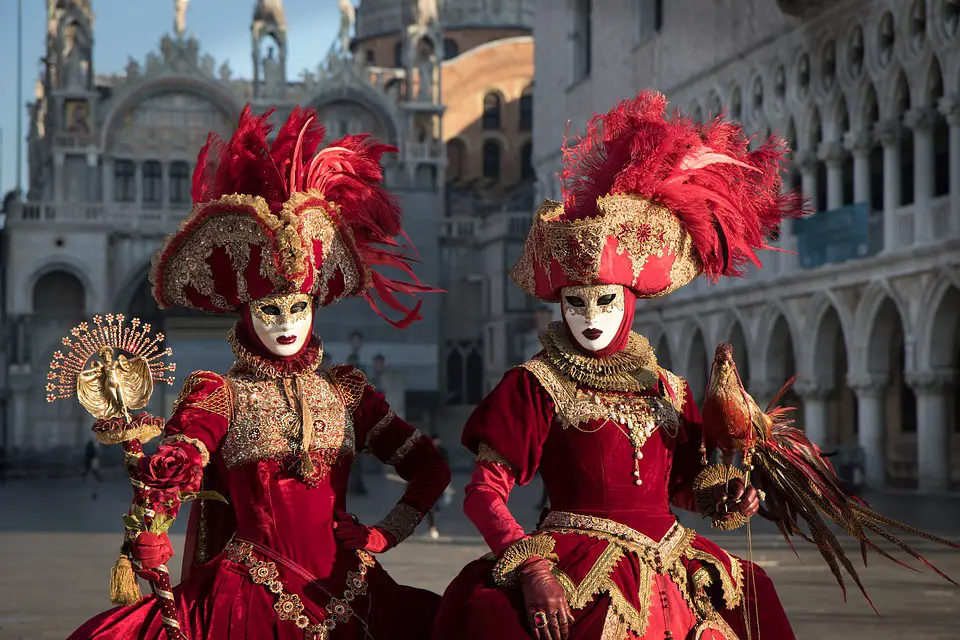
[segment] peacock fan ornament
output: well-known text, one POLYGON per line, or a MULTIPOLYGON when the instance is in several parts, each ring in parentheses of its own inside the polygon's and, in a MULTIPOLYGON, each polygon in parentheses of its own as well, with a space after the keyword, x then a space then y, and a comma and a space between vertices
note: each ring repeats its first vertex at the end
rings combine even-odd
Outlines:
MULTIPOLYGON (((142 597, 129 553, 130 546, 140 533, 161 534, 173 524, 173 517, 161 512, 147 498, 148 487, 138 480, 138 460, 143 457, 143 444, 161 434, 165 419, 145 412, 131 413, 148 406, 155 383, 172 384, 175 364, 164 360, 173 354, 171 349, 162 347, 163 333, 152 334, 152 326, 134 318, 127 325, 122 314, 93 317, 93 327, 87 322, 81 323, 62 339, 64 349, 55 353, 48 372, 47 401, 76 397, 82 406, 97 419, 92 431, 101 444, 123 444, 125 462, 136 498, 129 512, 124 516, 125 534, 120 556, 111 573, 110 596, 113 604, 132 604, 142 597)), ((186 640, 177 619, 169 572, 165 564, 155 569, 150 581, 153 592, 160 604, 168 640, 186 640)), ((168 498, 170 505, 196 499, 224 499, 210 492, 181 492, 168 498)))
POLYGON ((903 532, 957 549, 960 545, 887 517, 871 509, 867 502, 849 492, 820 448, 792 423, 791 407, 778 406, 781 398, 797 379, 796 375, 786 383, 764 412, 746 391, 735 364, 731 344, 721 343, 716 349, 703 408, 704 441, 701 447, 704 469, 695 480, 694 487, 701 510, 710 517, 717 528, 731 530, 749 523, 743 516, 716 507, 714 490, 735 478, 754 483, 764 503, 759 515, 774 522, 792 550, 791 536, 796 536, 815 545, 829 566, 846 596, 843 568, 847 571, 872 607, 876 611, 840 541, 827 522, 831 522, 858 540, 865 567, 869 550, 903 566, 912 569, 878 546, 870 534, 884 538, 952 583, 957 584, 892 532, 903 532), (724 455, 725 464, 706 465, 707 442, 715 444, 724 455), (742 455, 744 472, 729 464, 735 454, 742 455), (799 525, 805 523, 806 533, 799 525))

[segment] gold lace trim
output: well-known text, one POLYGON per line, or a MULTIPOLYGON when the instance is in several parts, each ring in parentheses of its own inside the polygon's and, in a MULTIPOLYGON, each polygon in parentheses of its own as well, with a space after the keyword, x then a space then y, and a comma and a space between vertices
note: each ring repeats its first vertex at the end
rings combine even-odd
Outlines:
POLYGON ((397 416, 391 408, 374 426, 368 433, 366 437, 364 449, 365 452, 370 452, 372 449, 372 444, 379 436, 382 431, 391 423, 395 420, 397 416))
POLYGON ((393 453, 386 463, 391 466, 395 466, 401 462, 424 436, 424 434, 417 429, 415 429, 408 437, 393 453))
POLYGON ((385 530, 393 536, 398 544, 413 534, 423 517, 421 513, 413 507, 405 503, 400 502, 379 522, 375 526, 385 530))
POLYGON ((236 336, 236 328, 232 327, 229 332, 227 338, 236 360, 230 371, 235 374, 248 373, 261 378, 277 378, 303 376, 315 372, 322 360, 322 346, 318 351, 316 358, 301 370, 295 373, 285 371, 267 358, 262 358, 254 354, 241 345, 236 336))
POLYGON ((590 357, 580 353, 570 341, 562 322, 552 322, 547 331, 539 335, 543 350, 543 357, 565 376, 584 386, 604 391, 627 392, 637 392, 655 387, 659 381, 655 353, 648 340, 639 334, 631 332, 626 346, 622 350, 603 358, 590 357))
POLYGON ((334 383, 342 398, 346 407, 351 414, 358 408, 368 383, 366 377, 363 372, 356 368, 348 365, 336 365, 330 368, 329 376, 334 383))
POLYGON ((481 442, 478 448, 477 462, 486 462, 501 466, 508 470, 511 474, 516 475, 516 469, 507 459, 494 449, 485 443, 481 442))
POLYGON ((535 359, 520 365, 535 376, 554 401, 557 419, 563 428, 576 427, 594 420, 609 420, 626 425, 646 425, 652 420, 653 425, 640 434, 638 442, 641 446, 657 428, 665 428, 671 436, 675 436, 680 424, 680 419, 674 405, 658 397, 632 396, 614 393, 594 392, 581 389, 570 379, 556 369, 552 363, 542 359, 535 359))
POLYGON ((532 557, 540 557, 554 564, 559 560, 554 552, 555 542, 551 536, 534 534, 520 539, 505 550, 496 561, 492 570, 492 575, 497 585, 502 586, 514 586, 516 580, 515 571, 523 562, 532 557))
POLYGON ((367 594, 366 574, 376 563, 367 551, 357 550, 356 554, 360 562, 357 572, 347 571, 347 586, 341 598, 332 597, 326 608, 328 615, 325 620, 312 624, 305 612, 305 607, 299 595, 289 593, 279 578, 279 571, 275 562, 261 560, 256 557, 253 547, 247 543, 231 541, 225 549, 227 560, 247 566, 250 577, 255 584, 263 586, 276 596, 274 608, 279 620, 292 622, 303 631, 305 640, 327 639, 338 624, 345 623, 355 614, 350 604, 356 597, 367 594))
POLYGON ((223 377, 213 372, 207 371, 194 371, 185 380, 173 407, 174 414, 182 407, 201 409, 220 416, 230 421, 233 413, 233 399, 230 388, 223 377), (220 385, 203 398, 198 399, 190 397, 203 382, 210 382, 220 385))
POLYGON ((667 577, 675 584, 691 611, 701 622, 719 618, 705 592, 717 574, 720 578, 726 607, 732 609, 742 601, 742 568, 738 561, 724 551, 731 567, 729 576, 720 559, 691 547, 696 533, 675 523, 659 542, 625 525, 608 519, 564 512, 550 512, 540 529, 540 533, 579 534, 608 542, 608 546, 578 586, 561 570, 554 570, 566 594, 571 608, 582 609, 599 594, 608 593, 612 613, 608 613, 606 624, 612 625, 611 634, 622 627, 642 637, 649 626, 650 601, 655 574, 667 577), (611 577, 615 569, 627 552, 640 558, 638 609, 625 599, 611 577), (683 559, 700 561, 704 565, 690 578, 684 564, 683 559))
POLYGON ((201 463, 205 468, 210 460, 210 454, 206 446, 201 440, 181 434, 176 434, 165 437, 161 442, 161 445, 165 444, 184 443, 188 443, 197 449, 201 456, 201 463))
POLYGON ((674 396, 671 401, 677 413, 682 414, 685 404, 687 383, 683 378, 664 368, 658 366, 658 371, 666 380, 667 384, 673 392, 674 396))

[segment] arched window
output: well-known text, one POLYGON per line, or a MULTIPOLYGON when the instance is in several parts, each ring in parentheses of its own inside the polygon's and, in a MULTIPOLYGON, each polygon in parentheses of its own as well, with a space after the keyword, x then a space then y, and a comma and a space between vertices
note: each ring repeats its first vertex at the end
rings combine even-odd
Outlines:
POLYGON ((444 38, 443 47, 444 45, 444 59, 451 59, 457 57, 459 54, 459 46, 457 42, 451 38, 444 38))
POLYGON ((575 0, 573 9, 574 19, 571 41, 573 48, 572 63, 573 61, 572 76, 573 82, 577 82, 590 75, 592 64, 592 32, 591 15, 592 11, 591 0, 575 0))
POLYGON ((500 179, 501 165, 501 151, 500 146, 496 141, 488 140, 483 144, 483 174, 484 178, 496 180, 500 179))
POLYGON ((114 162, 114 202, 134 202, 136 197, 135 174, 135 166, 133 162, 128 160, 119 160, 114 162))
POLYGON ((483 106, 482 125, 483 130, 495 130, 500 128, 501 124, 501 101, 499 97, 496 93, 489 93, 484 96, 483 106))
POLYGON ((142 167, 142 205, 150 207, 158 207, 162 202, 162 168, 160 163, 156 161, 146 161, 142 167))
POLYGON ((533 94, 531 88, 526 88, 520 98, 519 104, 520 112, 519 129, 522 131, 528 131, 532 130, 533 118, 533 94))
POLYGON ((169 200, 171 204, 183 204, 190 202, 190 189, 191 185, 190 174, 190 168, 187 162, 177 161, 170 164, 170 187, 169 200))
POLYGON ((454 138, 447 143, 447 160, 448 164, 447 177, 448 181, 453 182, 457 181, 465 177, 465 164, 466 158, 464 142, 458 138, 454 138))
POLYGON ((532 163, 532 143, 527 141, 521 148, 521 180, 525 181, 534 179, 535 175, 532 163))

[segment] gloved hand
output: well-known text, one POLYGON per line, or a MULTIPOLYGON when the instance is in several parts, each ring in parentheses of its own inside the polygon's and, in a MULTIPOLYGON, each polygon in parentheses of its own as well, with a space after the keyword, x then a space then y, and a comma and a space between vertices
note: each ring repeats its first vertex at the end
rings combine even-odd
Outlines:
POLYGON ((550 564, 542 558, 534 557, 525 561, 515 571, 516 578, 521 588, 528 614, 528 620, 532 636, 538 640, 566 640, 569 635, 569 627, 574 621, 563 588, 552 572, 550 564))
POLYGON ((164 564, 175 554, 167 533, 162 533, 158 535, 147 532, 140 532, 130 546, 130 554, 133 560, 136 573, 145 580, 152 581, 159 579, 159 574, 153 569, 164 564), (135 568, 139 565, 139 569, 135 568))
POLYGON ((333 525, 335 537, 342 542, 346 549, 362 549, 372 553, 382 553, 394 547, 397 543, 391 534, 378 527, 369 527, 360 523, 355 516, 344 511, 337 511, 335 515, 335 521, 333 525))
POLYGON ((759 496, 756 488, 751 485, 745 485, 744 481, 739 478, 734 478, 725 486, 718 486, 714 491, 714 495, 717 505, 717 512, 721 514, 738 513, 749 519, 758 512, 760 504, 759 496))

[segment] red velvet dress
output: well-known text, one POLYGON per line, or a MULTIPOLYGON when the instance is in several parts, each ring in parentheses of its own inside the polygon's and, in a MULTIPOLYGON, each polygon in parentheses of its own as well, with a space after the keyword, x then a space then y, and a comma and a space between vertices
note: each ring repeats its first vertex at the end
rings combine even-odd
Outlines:
POLYGON ((495 552, 468 565, 446 590, 433 635, 434 640, 474 639, 529 640, 527 613, 519 587, 497 585, 492 573, 496 559, 525 535, 505 511, 504 503, 514 483, 527 484, 539 471, 548 493, 551 507, 534 536, 548 536, 542 556, 554 555, 556 572, 576 620, 570 631, 571 640, 619 640, 639 638, 673 639, 746 639, 743 602, 750 602, 752 637, 790 640, 794 637, 772 584, 763 571, 729 555, 715 544, 678 525, 670 504, 695 511, 691 483, 700 469, 701 417, 684 380, 655 366, 658 379, 649 390, 625 395, 663 398, 676 412, 674 430, 660 424, 636 451, 623 424, 604 415, 605 408, 591 399, 590 388, 562 374, 542 356, 510 372, 478 407, 464 429, 463 444, 478 454, 478 468, 468 489, 465 509, 495 552), (759 600, 759 634, 747 577, 752 569, 759 600))
MULTIPOLYGON (((336 367, 329 373, 316 373, 317 348, 292 362, 278 364, 252 355, 234 342, 239 359, 225 378, 211 372, 195 372, 188 378, 166 430, 165 442, 196 446, 209 461, 203 488, 221 491, 230 505, 206 501, 192 513, 182 583, 174 589, 182 625, 191 639, 343 638, 414 639, 427 638, 440 600, 436 594, 396 584, 378 564, 361 569, 364 554, 343 548, 333 535, 334 511, 346 509, 345 496, 351 463, 357 452, 366 450, 394 466, 398 474, 411 482, 396 508, 378 525, 399 541, 408 536, 449 483, 449 470, 429 438, 395 415, 380 394, 353 367, 336 367), (301 436, 301 411, 294 410, 294 399, 305 399, 314 429, 311 457, 317 472, 308 482, 301 476, 294 452, 301 436), (301 602, 301 625, 282 611, 280 600, 301 602), (328 618, 338 622, 327 636, 301 628, 322 625, 328 618), (297 398, 284 391, 288 382, 297 398)), ((85 623, 70 638, 163 639, 158 605, 151 595, 132 606, 115 608, 85 623)))

